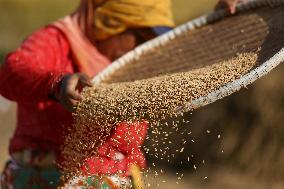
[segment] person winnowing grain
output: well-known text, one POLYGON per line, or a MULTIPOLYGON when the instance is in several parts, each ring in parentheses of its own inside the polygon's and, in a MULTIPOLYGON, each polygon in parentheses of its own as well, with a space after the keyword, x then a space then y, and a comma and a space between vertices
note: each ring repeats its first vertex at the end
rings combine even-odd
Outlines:
MULTIPOLYGON (((170 30, 174 27, 171 10, 170 0, 81 0, 78 9, 73 13, 59 20, 40 29, 32 34, 13 52, 8 55, 0 69, 0 94, 18 104, 17 127, 10 143, 9 151, 11 159, 7 163, 1 177, 1 188, 6 189, 10 188, 25 189, 33 188, 37 189, 56 188, 59 183, 59 179, 61 175, 55 162, 60 160, 60 148, 63 142, 63 134, 72 124, 72 111, 81 98, 79 91, 84 87, 92 86, 90 79, 101 71, 113 61, 133 49, 138 45, 170 30)), ((104 162, 101 166, 95 156, 88 159, 85 163, 96 168, 86 171, 85 167, 81 168, 88 174, 94 174, 115 173, 122 170, 126 172, 131 164, 138 164, 141 168, 145 167, 145 159, 140 147, 147 130, 147 122, 136 124, 131 130, 123 124, 118 125, 112 136, 101 149, 101 153, 105 154, 104 162), (123 132, 134 133, 139 128, 141 132, 140 136, 133 135, 136 142, 130 151, 123 145, 125 141, 118 136, 123 132), (115 159, 118 154, 123 154, 123 159, 129 158, 129 161, 120 161, 115 159), (109 170, 109 164, 115 164, 113 168, 109 170), (116 152, 112 153, 111 149, 115 148, 116 152), (119 140, 118 144, 112 141, 119 140), (109 157, 111 153, 114 157, 109 157)))

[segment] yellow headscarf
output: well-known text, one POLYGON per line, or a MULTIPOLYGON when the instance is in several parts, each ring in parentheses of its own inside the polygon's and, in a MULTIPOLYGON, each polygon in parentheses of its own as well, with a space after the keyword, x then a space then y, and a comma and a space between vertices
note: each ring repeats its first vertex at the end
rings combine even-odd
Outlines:
POLYGON ((102 40, 108 38, 108 37, 122 32, 129 28, 147 27, 162 26, 173 27, 174 25, 173 18, 171 10, 171 0, 94 0, 95 11, 94 18, 95 19, 94 23, 95 35, 98 40, 102 40))

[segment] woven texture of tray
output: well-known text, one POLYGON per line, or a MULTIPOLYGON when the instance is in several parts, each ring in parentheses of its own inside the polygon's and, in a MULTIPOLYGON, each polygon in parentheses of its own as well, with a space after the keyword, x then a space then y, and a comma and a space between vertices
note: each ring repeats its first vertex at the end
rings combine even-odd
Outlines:
MULTIPOLYGON (((237 14, 231 16, 225 11, 220 10, 201 17, 187 23, 162 36, 148 42, 138 47, 134 50, 128 53, 116 61, 93 79, 94 84, 108 83, 129 82, 137 80, 150 78, 162 75, 173 73, 185 72, 200 68, 226 60, 236 56, 237 53, 257 52, 258 56, 257 65, 251 70, 240 78, 228 83, 224 83, 221 87, 205 95, 195 99, 184 106, 177 109, 177 111, 186 111, 201 107, 231 94, 252 83, 259 78, 265 75, 282 62, 284 62, 284 0, 254 0, 237 6, 237 14)), ((72 182, 83 178, 77 178, 69 183, 66 188, 74 188, 72 182)))
POLYGON ((187 106, 181 108, 192 109, 206 105, 224 97, 252 83, 257 79, 265 75, 284 60, 284 20, 284 0, 253 0, 238 6, 236 15, 229 15, 226 11, 220 10, 201 17, 187 23, 162 36, 148 42, 138 47, 134 50, 128 53, 116 61, 93 79, 93 83, 113 83, 139 80, 172 73, 185 72, 219 62, 234 57, 238 53, 252 52, 261 49, 258 54, 257 66, 252 70, 241 78, 229 83, 225 83, 222 87, 206 95, 192 101, 187 106))

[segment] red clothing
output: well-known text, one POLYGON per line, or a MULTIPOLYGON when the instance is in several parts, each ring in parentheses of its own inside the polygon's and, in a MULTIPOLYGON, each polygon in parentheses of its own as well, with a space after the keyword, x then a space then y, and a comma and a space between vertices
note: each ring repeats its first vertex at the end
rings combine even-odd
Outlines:
POLYGON ((121 123, 114 129, 112 134, 110 138, 99 148, 97 156, 90 157, 86 159, 82 167, 82 173, 86 175, 101 174, 114 174, 118 172, 125 174, 125 176, 129 176, 128 168, 132 165, 137 165, 141 168, 146 168, 146 162, 144 154, 140 148, 143 143, 147 133, 148 126, 148 122, 144 121, 129 124, 125 123, 121 123), (122 157, 119 157, 118 154, 122 154, 122 157))
POLYGON ((17 128, 11 140, 9 149, 10 153, 24 149, 30 148, 39 149, 53 150, 57 151, 62 141, 63 127, 69 127, 72 123, 72 117, 71 113, 64 109, 61 105, 50 98, 53 91, 58 89, 58 83, 64 74, 78 72, 72 59, 70 46, 66 38, 60 30, 52 26, 48 26, 29 36, 15 52, 9 54, 0 69, 0 94, 9 99, 18 102, 18 107, 17 128))
MULTIPOLYGON (((16 51, 8 55, 5 62, 0 69, 0 94, 9 99, 18 102, 18 119, 16 131, 11 139, 9 151, 12 153, 27 149, 38 149, 59 152, 60 148, 64 141, 63 137, 65 132, 72 124, 72 114, 66 110, 63 106, 51 98, 52 94, 59 90, 60 82, 63 76, 68 73, 78 72, 77 63, 75 62, 70 43, 61 30, 53 26, 48 26, 31 35, 16 51)), ((98 156, 86 159, 85 164, 82 169, 85 174, 109 174, 121 171, 127 172, 129 165, 136 164, 143 168, 145 167, 145 158, 140 148, 146 135, 148 124, 146 121, 139 123, 134 123, 130 126, 123 124, 118 125, 106 143, 100 147, 98 156), (123 153, 124 159, 118 161, 112 156, 118 153, 123 153)), ((93 64, 99 64, 101 62, 94 58, 93 64)), ((103 66, 97 65, 97 69, 92 71, 99 71, 103 66)), ((93 57, 103 56, 100 53, 93 57)))

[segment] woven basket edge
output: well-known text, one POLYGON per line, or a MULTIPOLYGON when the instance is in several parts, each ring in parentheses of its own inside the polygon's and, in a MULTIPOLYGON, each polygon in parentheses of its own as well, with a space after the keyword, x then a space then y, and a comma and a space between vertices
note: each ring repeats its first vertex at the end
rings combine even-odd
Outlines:
MULTIPOLYGON (((109 66, 99 74, 93 78, 92 82, 95 84, 101 83, 106 77, 114 72, 121 67, 135 59, 139 58, 145 51, 150 50, 159 46, 174 38, 179 35, 183 33, 205 25, 208 23, 220 20, 225 17, 229 15, 227 11, 223 10, 217 10, 192 20, 184 24, 161 36, 149 41, 123 56, 109 66)), ((284 48, 281 50, 268 60, 239 79, 233 81, 208 94, 192 101, 185 106, 177 108, 176 112, 185 111, 189 111, 207 105, 232 94, 233 93, 251 84, 258 79, 264 76, 277 66, 282 62, 284 62, 284 48)), ((273 5, 279 3, 283 4, 284 0, 250 0, 250 1, 237 5, 237 11, 244 11, 253 8, 261 6, 269 5, 273 5)))
MULTIPOLYGON (((92 79, 93 84, 99 84, 108 76, 124 65, 127 64, 133 60, 137 59, 146 51, 156 48, 174 38, 180 35, 185 32, 190 31, 205 25, 208 23, 220 20, 225 17, 231 15, 227 11, 223 10, 216 10, 192 20, 182 25, 177 27, 171 31, 158 37, 147 42, 137 47, 133 50, 127 53, 123 56, 115 61, 101 72, 92 79)), ((248 2, 242 3, 237 6, 237 11, 244 11, 250 9, 254 7, 269 5, 279 3, 284 3, 284 0, 249 0, 248 2)))

